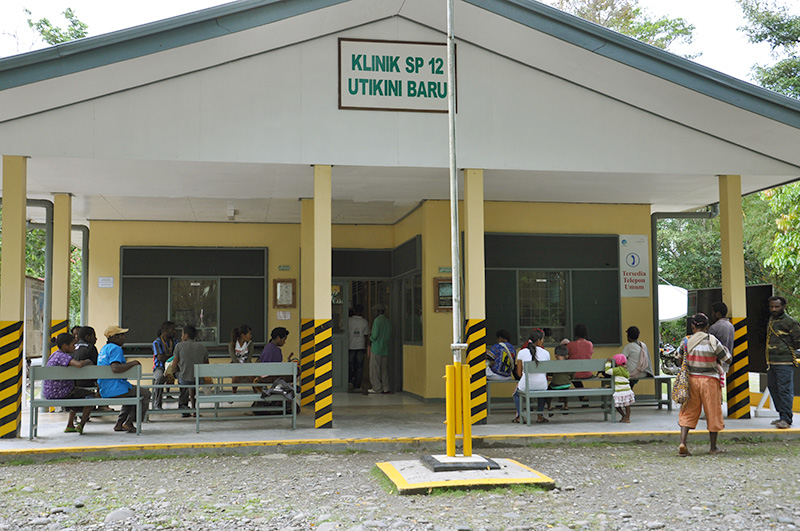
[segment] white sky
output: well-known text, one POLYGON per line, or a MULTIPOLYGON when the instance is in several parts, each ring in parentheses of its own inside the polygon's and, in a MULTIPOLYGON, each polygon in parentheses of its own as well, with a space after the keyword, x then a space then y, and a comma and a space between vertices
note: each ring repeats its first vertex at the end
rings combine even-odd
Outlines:
MULTIPOLYGON (((72 7, 79 19, 89 25, 89 35, 93 36, 227 3, 225 0, 145 0, 118 2, 114 0, 0 0, 0 58, 43 47, 27 24, 23 8, 28 7, 35 21, 46 16, 55 26, 64 27, 66 23, 60 13, 67 7, 72 7)), ((767 45, 750 44, 743 33, 736 29, 744 23, 737 0, 639 0, 639 4, 653 16, 682 17, 695 26, 694 43, 686 49, 674 48, 675 53, 703 53, 696 61, 706 66, 748 81, 751 67, 756 63, 765 64, 773 62, 767 45)), ((794 0, 786 0, 786 4, 794 4, 794 0)), ((800 12, 796 4, 793 11, 800 12)))

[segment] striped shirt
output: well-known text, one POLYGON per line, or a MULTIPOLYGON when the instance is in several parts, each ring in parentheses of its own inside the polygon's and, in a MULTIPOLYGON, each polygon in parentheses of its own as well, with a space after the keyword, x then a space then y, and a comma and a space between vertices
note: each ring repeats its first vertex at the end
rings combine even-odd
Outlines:
POLYGON ((681 357, 686 357, 688 369, 691 376, 707 377, 711 378, 720 379, 717 363, 730 363, 731 359, 731 355, 717 338, 705 332, 697 332, 691 336, 686 337, 682 342, 679 349, 679 353, 681 357))

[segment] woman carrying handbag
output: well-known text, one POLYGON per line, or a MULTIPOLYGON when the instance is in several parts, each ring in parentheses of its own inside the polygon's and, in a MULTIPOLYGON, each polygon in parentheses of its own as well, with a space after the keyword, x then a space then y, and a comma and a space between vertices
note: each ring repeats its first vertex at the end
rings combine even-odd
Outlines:
POLYGON ((705 412, 710 441, 710 454, 724 453, 717 445, 718 432, 724 430, 724 424, 721 405, 722 399, 721 377, 725 372, 723 367, 727 367, 731 360, 731 356, 727 349, 713 336, 708 333, 709 320, 705 314, 699 313, 693 316, 691 320, 692 335, 684 339, 679 349, 679 354, 683 373, 684 369, 688 375, 688 400, 682 404, 679 416, 679 424, 681 428, 681 434, 678 455, 683 456, 691 455, 687 445, 688 431, 696 428, 701 412, 705 412))

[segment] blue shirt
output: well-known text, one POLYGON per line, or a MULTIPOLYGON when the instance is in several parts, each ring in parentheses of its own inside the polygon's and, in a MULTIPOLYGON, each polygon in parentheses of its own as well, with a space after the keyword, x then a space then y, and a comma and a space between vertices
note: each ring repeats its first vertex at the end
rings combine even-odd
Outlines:
MULTIPOLYGON (((128 392, 133 387, 126 379, 98 379, 98 386, 101 397, 107 398, 120 396, 128 392)), ((98 355, 98 366, 110 366, 115 362, 124 364, 126 361, 122 348, 118 345, 108 342, 100 351, 98 355)))

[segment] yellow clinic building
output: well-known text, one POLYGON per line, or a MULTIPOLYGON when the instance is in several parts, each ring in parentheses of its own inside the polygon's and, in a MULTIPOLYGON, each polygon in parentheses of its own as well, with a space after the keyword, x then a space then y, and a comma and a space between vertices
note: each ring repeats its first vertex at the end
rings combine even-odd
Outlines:
MULTIPOLYGON (((22 383, 26 220, 52 226, 51 333, 67 329, 69 241, 81 242, 73 225, 88 226, 87 322, 101 334, 109 323, 129 328, 126 348, 149 368, 150 346, 162 321, 196 325, 217 362, 227 362, 231 330, 244 322, 253 328, 255 342, 263 346, 275 326, 290 330, 283 353, 301 358, 303 404, 316 414, 318 428, 334 425, 337 393, 348 390, 348 319, 358 304, 372 323, 376 304, 384 304, 392 329, 389 360, 390 388, 427 401, 444 401, 443 369, 452 359, 451 269, 445 3, 428 0, 242 0, 175 18, 0 60, 0 154, 2 158, 2 287, 0 305, 0 437, 18 434, 22 383)), ((723 229, 724 297, 735 318, 745 316, 740 196, 800 177, 800 103, 529 0, 456 0, 456 144, 460 178, 465 332, 468 328, 473 422, 487 416, 483 353, 498 329, 507 329, 518 345, 533 327, 544 328, 550 347, 586 323, 597 357, 609 357, 622 349, 625 328, 635 324, 654 351, 652 216, 676 214, 718 204, 723 229)), ((738 375, 748 376, 745 351, 738 375)))

